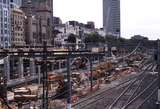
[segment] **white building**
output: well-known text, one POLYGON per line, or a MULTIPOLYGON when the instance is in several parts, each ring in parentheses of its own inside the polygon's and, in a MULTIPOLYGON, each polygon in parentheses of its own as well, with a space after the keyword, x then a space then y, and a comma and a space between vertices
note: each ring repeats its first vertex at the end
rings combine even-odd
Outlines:
POLYGON ((94 29, 90 29, 83 27, 82 29, 84 34, 92 34, 93 33, 97 31, 94 29))
POLYGON ((79 37, 80 25, 79 27, 78 22, 74 21, 70 21, 66 23, 65 28, 66 26, 66 31, 65 31, 67 35, 71 34, 78 35, 79 37), (77 23, 77 24, 76 25, 76 23, 77 23))
POLYGON ((57 35, 54 39, 54 43, 57 45, 65 44, 63 43, 66 41, 64 40, 68 38, 66 34, 65 33, 66 29, 65 24, 60 24, 62 25, 57 25, 54 29, 59 31, 61 33, 57 34, 57 35))
POLYGON ((86 35, 84 34, 90 34, 95 33, 95 32, 104 37, 106 36, 106 35, 103 29, 95 29, 93 25, 92 27, 93 23, 91 23, 91 26, 87 24, 83 24, 76 21, 68 21, 67 23, 58 25, 55 26, 54 29, 59 31, 61 33, 57 34, 57 35, 54 40, 55 44, 60 45, 66 44, 67 42, 68 37, 70 34, 74 34, 76 37, 77 35, 76 39, 76 43, 81 43, 83 39, 84 39, 86 35), (91 27, 93 28, 90 28, 91 27))
POLYGON ((105 37, 106 35, 105 31, 102 29, 96 29, 96 31, 100 36, 105 37))
MULTIPOLYGON (((79 25, 73 25, 69 22, 65 23, 67 24, 61 24, 56 26, 54 29, 59 31, 61 33, 57 34, 57 35, 54 40, 55 44, 61 44, 59 45, 63 44, 62 45, 67 43, 68 36, 71 34, 74 34, 76 36, 80 36, 80 33, 81 29, 79 25)), ((76 42, 78 42, 76 43, 81 42, 80 38, 78 37, 76 37, 76 42)))
POLYGON ((5 48, 9 47, 11 45, 10 40, 11 42, 11 20, 10 22, 11 18, 11 13, 10 4, 10 0, 0 0, 0 47, 5 48))

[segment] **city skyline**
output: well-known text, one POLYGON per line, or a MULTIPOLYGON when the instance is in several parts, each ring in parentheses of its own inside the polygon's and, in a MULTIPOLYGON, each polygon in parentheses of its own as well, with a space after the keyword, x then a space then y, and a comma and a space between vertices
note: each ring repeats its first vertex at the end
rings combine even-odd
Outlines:
MULTIPOLYGON (((160 19, 159 21, 160 16, 157 14, 159 9, 158 3, 159 5, 160 1, 156 0, 147 0, 149 1, 141 0, 142 1, 136 0, 129 1, 127 0, 121 0, 121 22, 122 34, 121 36, 126 38, 130 38, 131 36, 139 34, 148 37, 149 39, 153 39, 155 40, 160 37, 160 28, 159 30, 160 23, 160 19)), ((86 23, 88 21, 94 21, 97 28, 101 28, 103 24, 103 16, 102 4, 102 0, 80 0, 82 1, 76 0, 66 0, 68 1, 62 0, 54 0, 54 16, 57 16, 61 18, 63 22, 65 22, 71 20, 76 20, 80 22, 86 23)))

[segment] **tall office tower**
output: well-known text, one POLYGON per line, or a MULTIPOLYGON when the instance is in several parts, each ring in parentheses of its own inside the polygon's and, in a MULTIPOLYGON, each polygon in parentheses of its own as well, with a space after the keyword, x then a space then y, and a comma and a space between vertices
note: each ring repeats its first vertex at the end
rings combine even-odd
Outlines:
POLYGON ((10 16, 11 12, 10 5, 10 0, 0 0, 0 46, 1 48, 5 48, 10 47, 11 43, 10 44, 11 38, 11 22, 10 24, 11 14, 10 16))
POLYGON ((120 0, 103 0, 103 26, 104 30, 107 35, 112 35, 118 37, 120 37, 121 30, 120 25, 120 21, 121 23, 120 18, 120 0))
MULTIPOLYGON (((31 40, 35 43, 38 44, 42 44, 43 41, 46 40, 48 44, 52 44, 51 43, 53 39, 52 32, 53 24, 52 26, 53 18, 53 0, 22 0, 22 7, 21 7, 23 11, 27 14, 28 13, 32 14, 32 31, 33 31, 31 39, 28 40, 32 41, 31 40), (32 4, 30 8, 28 6, 28 1, 31 1, 31 5, 32 4), (30 9, 33 12, 31 13, 30 13, 30 9)), ((31 44, 33 43, 33 42, 28 43, 31 44)), ((31 27, 31 26, 27 26, 30 27, 31 27)), ((26 38, 28 37, 27 35, 26 38)))

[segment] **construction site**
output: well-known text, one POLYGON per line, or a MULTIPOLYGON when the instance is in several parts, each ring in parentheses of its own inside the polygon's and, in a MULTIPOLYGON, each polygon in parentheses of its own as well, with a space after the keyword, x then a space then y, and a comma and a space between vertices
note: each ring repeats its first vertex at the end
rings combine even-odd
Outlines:
POLYGON ((154 109, 157 105, 157 99, 156 97, 158 89, 158 66, 154 58, 160 57, 156 54, 154 54, 154 50, 147 50, 146 48, 142 47, 140 43, 136 46, 132 47, 132 49, 123 49, 116 47, 105 48, 103 47, 95 48, 95 47, 89 50, 72 50, 68 47, 67 49, 55 49, 52 47, 48 46, 44 43, 43 47, 37 47, 36 49, 26 48, 2 49, 0 52, 0 58, 1 56, 0 65, 1 82, 0 89, 1 87, 0 98, 0 109, 154 109))

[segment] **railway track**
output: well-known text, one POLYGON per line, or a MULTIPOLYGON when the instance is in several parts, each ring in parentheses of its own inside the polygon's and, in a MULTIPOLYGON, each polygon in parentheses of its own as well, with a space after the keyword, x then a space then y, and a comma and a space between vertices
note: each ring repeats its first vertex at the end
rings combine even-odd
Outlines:
POLYGON ((143 102, 143 97, 145 98, 148 94, 149 93, 150 95, 150 91, 153 89, 156 89, 157 87, 157 79, 153 76, 152 76, 149 74, 147 75, 140 80, 136 81, 134 81, 127 86, 120 94, 119 96, 114 99, 112 104, 108 107, 107 105, 106 108, 107 109, 135 109, 136 106, 141 102, 143 102))
MULTIPOLYGON (((147 77, 146 71, 151 70, 154 68, 155 68, 153 64, 149 64, 146 66, 147 65, 143 65, 143 71, 137 75, 131 78, 130 79, 123 82, 109 89, 105 89, 99 93, 92 96, 88 97, 85 99, 71 106, 75 109, 108 109, 108 108, 112 109, 116 109, 116 108, 112 108, 115 106, 120 104, 122 104, 118 102, 121 98, 121 97, 127 93, 124 93, 130 89, 130 93, 132 92, 131 89, 133 90, 134 89, 137 87, 140 87, 136 89, 138 90, 141 86, 142 85, 137 85, 141 83, 142 84, 147 77), (131 87, 132 85, 132 89, 131 87)), ((150 76, 149 76, 151 80, 154 79, 150 76)), ((117 109, 121 109, 122 108, 118 108, 117 109)), ((131 100, 133 99, 131 98, 130 98, 131 100)), ((129 101, 128 102, 129 104, 129 101)))

